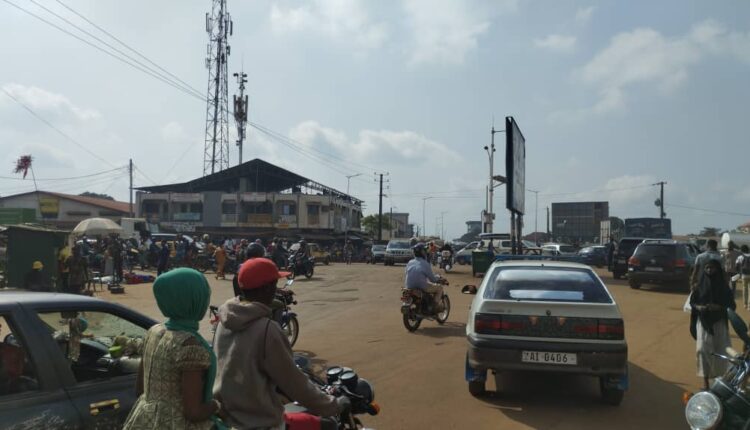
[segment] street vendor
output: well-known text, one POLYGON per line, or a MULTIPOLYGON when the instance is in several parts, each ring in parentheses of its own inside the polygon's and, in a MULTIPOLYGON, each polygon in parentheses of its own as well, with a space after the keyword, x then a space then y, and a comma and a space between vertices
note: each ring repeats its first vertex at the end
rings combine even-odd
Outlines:
POLYGON ((24 288, 33 291, 42 291, 47 292, 51 291, 51 283, 48 275, 43 272, 44 267, 41 261, 34 261, 32 265, 31 271, 26 274, 24 278, 24 288))

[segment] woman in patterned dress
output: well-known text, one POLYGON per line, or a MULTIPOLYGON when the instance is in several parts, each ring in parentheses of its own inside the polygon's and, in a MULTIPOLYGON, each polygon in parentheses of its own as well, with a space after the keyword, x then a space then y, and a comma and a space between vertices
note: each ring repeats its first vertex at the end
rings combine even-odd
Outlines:
POLYGON ((154 283, 153 290, 159 309, 169 319, 164 323, 155 325, 149 330, 144 343, 144 349, 136 387, 139 397, 124 425, 124 430, 180 429, 191 430, 221 428, 221 424, 216 417, 222 406, 212 398, 212 389, 216 372, 216 357, 208 344, 198 333, 198 323, 205 315, 210 299, 210 289, 204 276, 194 269, 180 268, 159 276, 154 283))

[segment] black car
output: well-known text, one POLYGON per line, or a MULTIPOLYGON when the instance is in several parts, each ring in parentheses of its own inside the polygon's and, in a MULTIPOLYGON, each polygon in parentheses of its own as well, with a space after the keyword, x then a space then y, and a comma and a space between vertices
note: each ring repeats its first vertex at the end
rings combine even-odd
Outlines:
POLYGON ((687 289, 689 285, 689 278, 696 255, 691 245, 670 240, 647 239, 638 245, 628 264, 628 277, 631 288, 639 289, 643 283, 658 284, 673 284, 682 286, 687 289))
POLYGON ((607 257, 606 252, 606 246, 600 245, 590 246, 583 248, 578 251, 578 255, 584 263, 591 266, 602 267, 607 264, 606 259, 607 257))
POLYGON ((645 238, 639 238, 627 237, 620 240, 613 255, 613 260, 610 264, 610 271, 612 271, 614 279, 619 279, 628 272, 628 260, 633 254, 636 248, 645 238))
POLYGON ((55 428, 84 429, 93 428, 110 429, 121 428, 137 397, 135 387, 144 338, 149 328, 156 322, 123 306, 84 296, 11 290, 0 292, 0 421, 2 428, 55 428))

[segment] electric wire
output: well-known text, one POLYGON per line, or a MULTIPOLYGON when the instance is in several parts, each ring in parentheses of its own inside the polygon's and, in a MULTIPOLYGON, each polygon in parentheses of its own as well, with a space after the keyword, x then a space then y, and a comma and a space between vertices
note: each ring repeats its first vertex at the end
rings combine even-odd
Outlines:
POLYGON ((167 84, 181 91, 186 94, 203 101, 207 101, 205 97, 199 96, 184 88, 178 84, 155 73, 150 71, 146 68, 140 66, 120 57, 105 49, 69 31, 30 11, 7 0, 0 0, 47 24, 68 35, 126 64, 167 84))
MULTIPOLYGON (((62 181, 80 179, 93 177, 112 172, 118 171, 123 169, 127 169, 127 166, 122 166, 122 167, 94 173, 85 175, 72 177, 50 178, 36 178, 36 182, 45 181, 62 181)), ((17 177, 0 176, 0 179, 9 180, 18 180, 22 181, 27 179, 17 177)))
POLYGON ((168 75, 188 88, 199 94, 203 94, 197 89, 159 65, 137 50, 133 48, 114 35, 92 21, 60 0, 56 0, 59 4, 97 29, 119 43, 126 48, 168 75))
MULTIPOLYGON (((3 88, 3 92, 9 97, 13 100, 20 105, 31 114, 38 119, 54 130, 65 138, 77 146, 82 149, 90 155, 99 160, 112 167, 116 167, 114 165, 105 159, 99 156, 71 137, 65 133, 48 121, 35 112, 35 111, 15 97, 10 92, 3 88)), ((6 1, 8 0, 1 0, 6 1)))
POLYGON ((750 217, 750 214, 744 213, 740 213, 728 211, 703 208, 684 205, 678 204, 665 204, 665 207, 669 207, 685 209, 700 211, 719 214, 736 216, 741 217, 750 217))

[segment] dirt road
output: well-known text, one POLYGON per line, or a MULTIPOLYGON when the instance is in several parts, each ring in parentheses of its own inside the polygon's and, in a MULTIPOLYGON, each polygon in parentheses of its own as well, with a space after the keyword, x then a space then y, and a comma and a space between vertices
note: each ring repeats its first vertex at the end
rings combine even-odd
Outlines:
MULTIPOLYGON (((301 279, 293 285, 300 304, 295 307, 301 325, 300 334, 295 350, 308 354, 318 366, 339 364, 354 368, 360 375, 373 383, 382 412, 378 417, 362 417, 367 426, 382 429, 686 429, 681 396, 684 390, 696 390, 699 381, 695 374, 695 346, 688 330, 688 316, 681 310, 687 292, 666 288, 630 289, 625 281, 615 281, 604 271, 599 272, 618 302, 624 316, 629 352, 630 389, 620 407, 605 406, 598 401, 598 381, 588 377, 542 374, 503 374, 487 386, 493 391, 497 383, 503 389, 480 400, 471 396, 464 381, 465 325, 472 296, 459 294, 461 285, 479 282, 470 277, 468 266, 459 266, 454 274, 447 275, 452 284, 446 290, 452 300, 452 313, 444 327, 426 320, 416 333, 408 333, 402 325, 399 303, 404 267, 336 264, 317 268, 312 280, 301 279)), ((157 318, 161 317, 152 297, 150 285, 129 286, 124 296, 102 295, 157 318)), ((208 276, 213 289, 212 303, 219 304, 232 295, 231 281, 215 281, 209 272, 208 276)), ((205 319, 201 331, 209 335, 205 319)))

